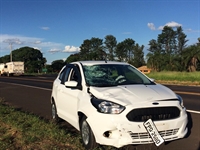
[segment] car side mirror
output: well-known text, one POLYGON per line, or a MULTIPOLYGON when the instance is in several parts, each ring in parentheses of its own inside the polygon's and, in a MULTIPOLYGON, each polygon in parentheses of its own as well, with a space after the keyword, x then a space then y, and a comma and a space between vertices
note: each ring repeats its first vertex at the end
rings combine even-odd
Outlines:
POLYGON ((78 89, 82 90, 82 86, 78 85, 78 82, 76 81, 66 81, 64 84, 67 88, 78 89))

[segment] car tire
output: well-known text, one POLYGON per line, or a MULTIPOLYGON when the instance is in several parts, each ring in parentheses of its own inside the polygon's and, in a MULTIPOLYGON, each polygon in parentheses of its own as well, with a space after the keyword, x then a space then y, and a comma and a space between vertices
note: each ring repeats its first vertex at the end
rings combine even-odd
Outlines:
POLYGON ((93 133, 89 125, 86 120, 87 119, 85 116, 81 119, 80 124, 80 128, 81 136, 83 143, 84 147, 89 150, 95 149, 98 145, 97 144, 93 133))
POLYGON ((61 120, 60 119, 57 114, 57 109, 55 103, 56 102, 52 102, 51 107, 52 114, 52 118, 53 122, 57 123, 61 120))

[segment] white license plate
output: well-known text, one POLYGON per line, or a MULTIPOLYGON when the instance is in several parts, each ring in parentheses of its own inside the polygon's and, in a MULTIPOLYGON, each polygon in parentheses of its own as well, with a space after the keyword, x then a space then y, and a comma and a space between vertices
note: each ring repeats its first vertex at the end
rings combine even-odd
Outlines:
POLYGON ((160 146, 164 141, 164 140, 160 135, 158 132, 158 131, 155 125, 151 119, 147 120, 145 123, 144 121, 144 126, 149 134, 150 134, 151 137, 156 146, 160 146))

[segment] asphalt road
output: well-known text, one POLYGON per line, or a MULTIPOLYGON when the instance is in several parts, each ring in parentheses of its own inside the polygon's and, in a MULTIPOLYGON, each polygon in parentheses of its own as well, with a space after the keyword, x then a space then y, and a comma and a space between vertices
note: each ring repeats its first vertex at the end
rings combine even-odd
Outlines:
MULTIPOLYGON (((186 86, 168 85, 164 85, 166 86, 173 90, 174 92, 178 94, 183 98, 184 104, 188 110, 199 111, 200 111, 200 86, 186 86)), ((52 88, 52 85, 53 81, 56 77, 55 75, 51 75, 52 76, 26 76, 8 77, 0 77, 0 82, 5 82, 21 84, 26 85, 33 86, 50 89, 52 88)))
MULTIPOLYGON (((26 111, 31 112, 42 117, 46 119, 51 119, 51 113, 50 98, 52 85, 52 81, 56 78, 54 77, 14 77, 10 78, 4 77, 0 77, 0 97, 5 99, 7 103, 22 110, 26 111)), ((149 145, 142 145, 135 147, 130 147, 130 149, 145 150, 152 150, 156 149, 169 150, 200 150, 200 114, 196 113, 188 112, 189 120, 189 130, 188 134, 186 138, 174 141, 166 144, 156 148, 153 144, 149 145)), ((184 100, 184 103, 187 109, 196 111, 200 111, 200 87, 173 86, 166 85, 171 89, 182 96, 184 100)))

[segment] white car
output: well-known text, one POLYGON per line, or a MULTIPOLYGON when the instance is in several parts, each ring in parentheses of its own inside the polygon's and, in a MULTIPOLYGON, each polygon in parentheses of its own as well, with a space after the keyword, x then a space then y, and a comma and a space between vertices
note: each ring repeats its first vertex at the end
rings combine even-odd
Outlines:
POLYGON ((187 125, 188 119, 185 107, 181 98, 168 88, 162 85, 156 83, 131 65, 123 62, 103 61, 81 61, 77 62, 74 62, 63 67, 54 82, 51 96, 52 114, 53 120, 57 121, 61 118, 69 123, 80 131, 83 143, 86 149, 94 149, 98 144, 103 145, 110 145, 118 148, 132 144, 143 144, 154 143, 158 146, 167 141, 171 141, 182 138, 188 133, 187 125))

